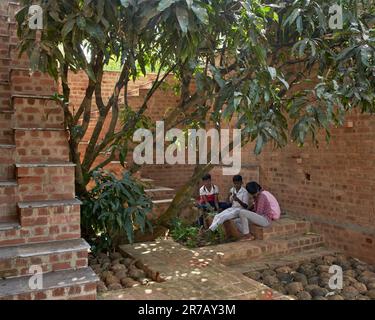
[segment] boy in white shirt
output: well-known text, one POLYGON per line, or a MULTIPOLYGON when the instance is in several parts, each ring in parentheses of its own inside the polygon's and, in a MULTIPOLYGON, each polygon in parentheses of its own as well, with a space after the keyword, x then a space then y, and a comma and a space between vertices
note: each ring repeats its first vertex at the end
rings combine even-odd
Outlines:
POLYGON ((231 207, 216 215, 215 216, 209 230, 214 231, 221 225, 225 222, 232 219, 239 218, 239 214, 240 210, 244 209, 248 209, 249 195, 246 189, 242 186, 243 184, 242 176, 238 175, 233 177, 233 186, 230 190, 230 194, 229 199, 232 205, 231 207))

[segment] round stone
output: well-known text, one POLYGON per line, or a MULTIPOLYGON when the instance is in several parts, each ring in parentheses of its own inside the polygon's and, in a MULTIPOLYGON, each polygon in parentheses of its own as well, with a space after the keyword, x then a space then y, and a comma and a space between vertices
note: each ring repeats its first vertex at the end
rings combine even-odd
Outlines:
POLYGON ((130 269, 128 274, 129 274, 130 277, 136 280, 140 279, 141 278, 145 278, 146 276, 143 270, 132 268, 134 269, 130 269))
POLYGON ((312 298, 311 294, 310 293, 306 291, 301 291, 303 292, 299 292, 297 295, 297 298, 300 300, 311 300, 312 298))
POLYGON ((110 259, 112 260, 121 259, 122 257, 121 253, 115 252, 110 254, 110 259))
POLYGON ((279 273, 278 272, 277 277, 281 283, 287 284, 293 282, 293 276, 291 274, 287 273, 279 273))
POLYGON ((124 278, 122 279, 121 280, 121 284, 126 288, 131 288, 137 286, 139 286, 139 283, 131 278, 124 278))
POLYGON ((334 264, 335 260, 336 262, 336 257, 331 255, 328 255, 323 257, 323 261, 328 265, 330 265, 334 264))
POLYGON ((313 269, 309 270, 306 270, 304 274, 307 276, 305 277, 311 278, 309 277, 314 277, 318 275, 318 272, 313 269))
POLYGON ((285 288, 286 290, 289 295, 296 295, 300 292, 304 291, 303 284, 299 282, 293 282, 291 283, 286 285, 285 288))
POLYGON ((314 264, 310 263, 305 263, 303 264, 296 270, 297 272, 305 274, 306 272, 306 271, 310 270, 314 270, 315 268, 314 264))
POLYGON ((272 276, 274 277, 276 276, 276 272, 272 270, 264 270, 262 274, 263 278, 263 279, 268 276, 272 276))
POLYGON ((316 288, 311 291, 311 293, 312 297, 316 297, 318 296, 325 297, 328 293, 329 291, 327 289, 323 288, 316 288))
POLYGON ((368 290, 365 284, 358 282, 357 282, 353 284, 353 287, 358 290, 359 293, 361 294, 365 294, 367 291, 368 290))
POLYGON ((375 300, 375 289, 371 289, 373 290, 369 290, 366 294, 368 297, 375 300))
POLYGON ((120 264, 124 264, 122 262, 123 259, 115 259, 113 260, 112 261, 112 265, 120 264))
POLYGON ((282 267, 276 268, 275 271, 277 274, 280 273, 284 274, 285 273, 291 273, 293 271, 290 267, 286 266, 284 266, 282 267))
POLYGON ((328 298, 320 296, 317 296, 313 297, 313 300, 328 300, 328 298))
POLYGON ((110 285, 109 284, 108 289, 109 291, 120 290, 122 289, 122 285, 119 283, 114 283, 110 285))
POLYGON ((323 258, 324 257, 318 257, 320 258, 316 258, 311 261, 313 264, 317 265, 321 265, 326 264, 326 263, 323 258))
POLYGON ((115 274, 111 271, 105 271, 101 273, 101 277, 104 279, 108 277, 108 276, 112 276, 115 274))
POLYGON ((371 300, 369 297, 361 294, 362 295, 358 295, 356 298, 356 300, 371 300))
POLYGON ((347 270, 343 272, 344 277, 345 276, 348 276, 354 278, 357 276, 357 272, 355 270, 351 269, 349 270, 347 270))
POLYGON ((261 279, 262 274, 260 272, 256 271, 252 271, 246 274, 246 275, 252 279, 256 280, 257 281, 261 279))
POLYGON ((369 282, 366 286, 368 290, 375 290, 375 282, 369 282))
POLYGON ((279 281, 277 277, 273 276, 269 276, 271 275, 263 277, 263 283, 268 286, 271 287, 279 283, 279 281))
POLYGON ((317 276, 312 277, 308 278, 308 284, 311 285, 318 285, 319 283, 320 278, 317 276))
POLYGON ((122 264, 114 264, 116 265, 112 265, 111 269, 114 273, 115 272, 122 270, 127 270, 126 266, 122 264))
POLYGON ((279 284, 275 284, 272 288, 274 290, 282 294, 286 294, 287 293, 284 287, 281 283, 277 283, 279 284))
POLYGON ((342 295, 335 294, 335 295, 330 296, 329 295, 328 300, 345 300, 344 297, 340 296, 342 295))
POLYGON ((105 283, 107 284, 109 290, 110 290, 109 287, 109 286, 113 284, 120 283, 120 281, 116 276, 112 275, 108 275, 105 279, 105 283))
POLYGON ((324 288, 329 286, 329 284, 330 278, 326 277, 322 277, 324 278, 320 278, 319 281, 319 286, 324 288))
POLYGON ((101 266, 102 270, 109 270, 111 267, 111 263, 109 262, 103 262, 101 266))
POLYGON ((127 277, 127 270, 119 270, 121 271, 117 271, 115 274, 116 277, 120 279, 127 277))
POLYGON ((125 265, 125 266, 129 267, 131 265, 135 262, 133 259, 129 258, 125 258, 123 262, 125 265))
POLYGON ((343 276, 344 281, 346 281, 350 284, 354 284, 359 282, 354 278, 353 277, 344 275, 344 278, 343 276))
POLYGON ((370 271, 363 271, 362 273, 361 271, 361 276, 369 278, 375 278, 375 273, 370 271))
POLYGON ((343 270, 343 271, 350 270, 351 270, 351 266, 350 262, 344 262, 346 263, 342 263, 341 266, 343 270))
POLYGON ((313 284, 310 285, 310 284, 306 286, 305 287, 305 291, 308 291, 311 295, 312 290, 321 288, 317 285, 313 284))
POLYGON ((97 256, 97 258, 102 259, 107 259, 108 257, 108 255, 104 253, 99 253, 97 256))
POLYGON ((101 265, 99 264, 94 264, 96 265, 91 265, 91 267, 96 274, 99 274, 101 271, 101 265))
POLYGON ((108 290, 104 282, 103 281, 99 281, 97 284, 97 289, 98 293, 100 293, 107 292, 108 290))
POLYGON ((304 286, 308 284, 307 278, 304 274, 296 272, 294 273, 292 273, 293 278, 294 282, 298 282, 302 283, 303 287, 304 286))
POLYGON ((321 265, 317 266, 316 270, 321 274, 324 273, 329 273, 330 266, 326 265, 321 265))
POLYGON ((343 288, 342 293, 342 294, 345 298, 350 299, 354 298, 359 295, 359 291, 354 287, 352 286, 347 286, 343 288))
POLYGON ((361 273, 366 271, 370 271, 368 266, 363 264, 356 264, 355 267, 356 270, 361 273))

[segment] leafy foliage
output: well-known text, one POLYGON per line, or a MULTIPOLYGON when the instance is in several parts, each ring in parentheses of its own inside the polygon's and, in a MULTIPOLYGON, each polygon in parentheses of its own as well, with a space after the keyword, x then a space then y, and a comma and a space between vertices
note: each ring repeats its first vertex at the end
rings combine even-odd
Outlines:
MULTIPOLYGON (((26 7, 17 14, 18 34, 21 39, 21 52, 26 52, 31 58, 32 68, 48 72, 61 80, 63 91, 63 105, 70 134, 71 159, 77 164, 76 186, 79 194, 85 194, 93 164, 99 154, 109 150, 111 156, 98 167, 102 167, 114 159, 118 150, 123 148, 122 159, 126 157, 126 147, 132 131, 147 109, 149 100, 172 73, 178 83, 175 88, 179 95, 178 105, 165 116, 166 129, 182 124, 186 127, 226 126, 228 121, 236 119, 235 127, 242 129, 243 143, 254 141, 255 153, 260 154, 267 142, 282 148, 290 139, 302 146, 309 137, 318 145, 318 131, 324 128, 327 140, 332 127, 342 125, 345 114, 354 110, 372 113, 375 109, 375 0, 342 0, 344 25, 342 30, 331 30, 329 8, 338 0, 296 0, 292 1, 246 0, 48 0, 42 1, 45 27, 38 39, 36 31, 30 30, 27 23, 27 8, 34 0, 22 0, 26 7), (126 94, 129 82, 151 71, 158 75, 140 107, 134 108, 120 128, 116 127, 122 108, 129 108, 126 94), (90 79, 85 96, 77 112, 73 115, 69 109, 70 93, 67 72, 84 70, 90 79), (119 77, 110 99, 103 99, 101 88, 104 70, 113 60, 120 64, 119 77), (78 146, 86 133, 92 112, 96 107, 99 116, 83 160, 79 157, 78 146), (103 128, 106 120, 111 124, 108 129, 103 128), (124 91, 123 105, 119 96, 124 91)), ((174 213, 178 208, 173 201, 172 206, 174 213)))
POLYGON ((184 223, 179 219, 174 219, 173 223, 172 221, 171 235, 174 240, 178 242, 181 242, 185 244, 189 247, 192 248, 197 247, 198 241, 199 228, 200 227, 187 225, 184 223))
POLYGON ((110 173, 99 171, 92 173, 96 184, 83 202, 82 211, 82 223, 84 231, 93 242, 95 250, 113 250, 126 236, 129 242, 133 243, 134 228, 139 228, 143 233, 147 227, 152 228, 146 215, 152 210, 152 202, 145 194, 142 186, 138 185, 126 171, 120 180, 110 173))

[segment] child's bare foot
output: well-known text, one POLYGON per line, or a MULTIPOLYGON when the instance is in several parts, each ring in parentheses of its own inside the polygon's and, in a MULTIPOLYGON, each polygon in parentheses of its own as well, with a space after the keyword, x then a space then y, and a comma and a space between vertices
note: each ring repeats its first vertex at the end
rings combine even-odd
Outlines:
POLYGON ((244 235, 241 239, 240 241, 251 241, 255 240, 255 239, 254 235, 250 234, 246 234, 248 235, 244 235))

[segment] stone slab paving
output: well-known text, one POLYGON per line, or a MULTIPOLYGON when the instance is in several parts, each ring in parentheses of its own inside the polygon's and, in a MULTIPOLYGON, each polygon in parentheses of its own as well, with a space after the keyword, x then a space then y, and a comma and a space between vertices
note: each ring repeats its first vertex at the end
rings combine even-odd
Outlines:
MULTIPOLYGON (((220 263, 215 256, 221 252, 213 248, 195 249, 189 249, 171 240, 161 240, 156 242, 121 246, 120 250, 125 254, 139 261, 143 268, 155 274, 159 274, 165 281, 160 283, 155 281, 148 286, 140 286, 129 289, 109 292, 99 295, 98 299, 109 300, 208 300, 268 300, 268 293, 272 291, 273 300, 289 300, 292 299, 273 290, 268 287, 245 276, 240 272, 220 263)), ((237 245, 229 244, 226 249, 235 250, 237 245)))

